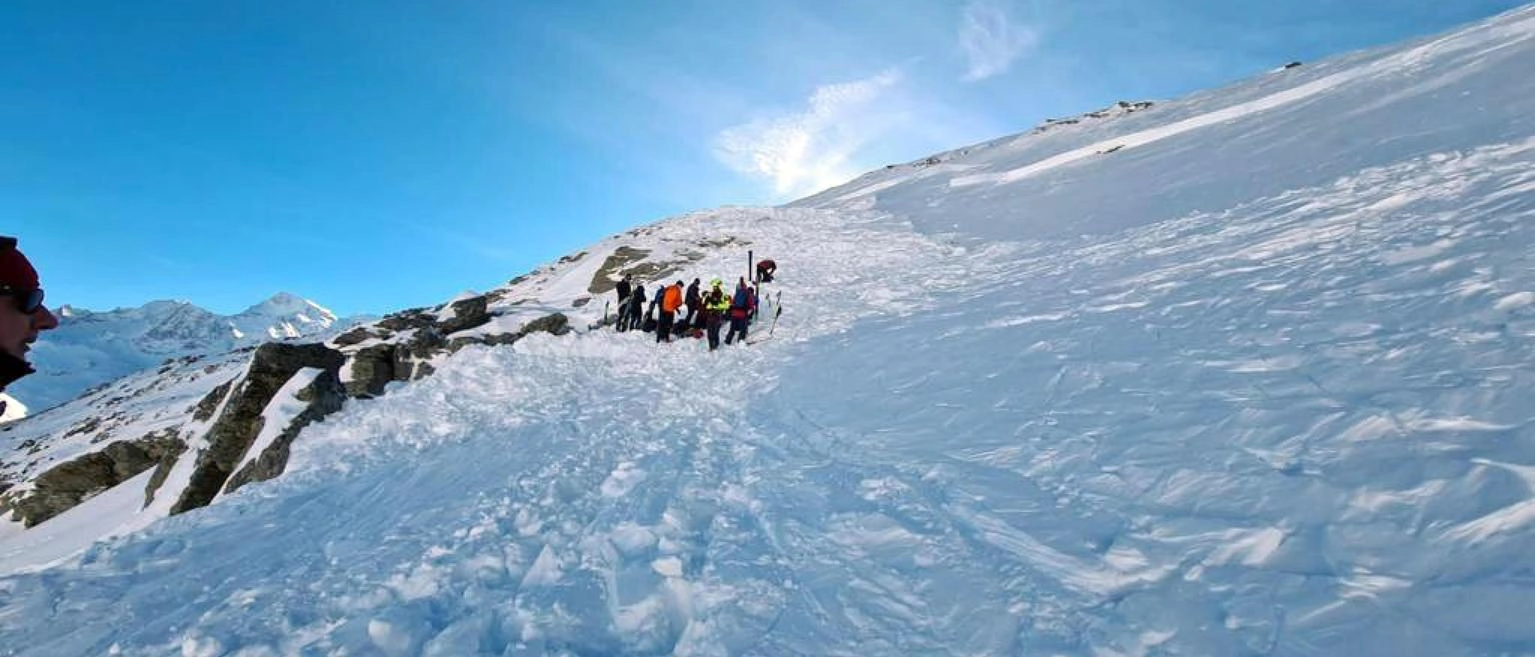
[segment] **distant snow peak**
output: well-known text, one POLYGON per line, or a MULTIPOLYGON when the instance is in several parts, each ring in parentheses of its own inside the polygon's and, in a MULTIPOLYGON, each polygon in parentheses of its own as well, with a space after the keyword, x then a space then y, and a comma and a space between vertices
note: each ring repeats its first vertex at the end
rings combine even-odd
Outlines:
POLYGON ((305 314, 318 315, 323 323, 327 321, 333 322, 337 317, 331 311, 308 299, 286 292, 279 292, 266 300, 247 309, 240 315, 255 315, 285 317, 305 314))
POLYGON ((234 316, 222 316, 183 300, 157 300, 138 307, 99 312, 61 305, 62 325, 36 344, 33 359, 41 375, 23 379, 12 386, 11 393, 35 409, 46 409, 75 397, 83 390, 145 368, 156 366, 169 358, 219 353, 268 341, 302 339, 322 341, 344 325, 334 313, 320 305, 292 293, 280 292, 234 316))

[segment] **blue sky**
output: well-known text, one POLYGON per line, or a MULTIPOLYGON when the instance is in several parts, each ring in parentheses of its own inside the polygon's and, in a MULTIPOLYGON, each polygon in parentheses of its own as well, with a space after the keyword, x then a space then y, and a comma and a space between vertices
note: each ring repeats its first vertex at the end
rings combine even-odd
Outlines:
POLYGON ((1088 111, 1120 99, 1163 99, 1241 79, 1276 66, 1436 32, 1524 4, 1514 0, 1290 0, 1279 4, 1214 0, 795 0, 326 2, 269 0, 62 3, 25 0, 0 7, 0 234, 15 234, 40 269, 51 301, 102 310, 173 297, 229 314, 283 290, 309 297, 343 314, 378 313, 435 303, 467 289, 485 290, 610 234, 682 212, 717 206, 782 203, 873 168, 1028 129, 1044 117, 1088 111))

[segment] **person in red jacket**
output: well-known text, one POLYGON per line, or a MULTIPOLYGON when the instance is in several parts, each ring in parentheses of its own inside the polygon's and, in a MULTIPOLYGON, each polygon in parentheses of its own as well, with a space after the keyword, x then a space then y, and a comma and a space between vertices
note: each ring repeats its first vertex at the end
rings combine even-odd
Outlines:
MULTIPOLYGON (((0 236, 0 391, 13 382, 36 371, 26 359, 27 353, 41 332, 56 328, 59 324, 58 318, 43 304, 44 296, 38 274, 31 263, 17 247, 17 238, 0 236)), ((0 401, 0 413, 5 405, 0 401)))
POLYGON ((684 303, 683 283, 679 280, 674 285, 667 287, 663 294, 656 334, 657 342, 670 342, 675 317, 678 310, 684 303))
POLYGON ((776 271, 776 263, 770 259, 765 259, 758 262, 756 266, 757 282, 772 282, 776 271))

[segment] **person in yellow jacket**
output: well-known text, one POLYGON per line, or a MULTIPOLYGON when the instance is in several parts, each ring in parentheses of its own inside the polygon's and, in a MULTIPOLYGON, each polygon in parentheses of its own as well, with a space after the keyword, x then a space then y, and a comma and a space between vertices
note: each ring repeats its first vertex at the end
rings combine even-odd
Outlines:
POLYGON ((704 295, 702 300, 703 314, 710 351, 716 350, 720 343, 720 329, 730 305, 730 299, 723 290, 723 282, 717 278, 711 282, 711 290, 704 295))
POLYGON ((678 310, 684 303, 683 283, 679 280, 673 285, 665 288, 656 331, 657 342, 670 342, 675 317, 678 310))

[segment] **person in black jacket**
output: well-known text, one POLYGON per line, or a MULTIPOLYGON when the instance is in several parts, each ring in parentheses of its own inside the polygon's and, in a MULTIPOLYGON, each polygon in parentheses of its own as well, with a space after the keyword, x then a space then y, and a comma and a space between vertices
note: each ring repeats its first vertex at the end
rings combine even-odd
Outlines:
MULTIPOLYGON (((0 237, 0 391, 13 382, 35 371, 25 357, 41 332, 56 328, 59 324, 58 318, 43 304, 44 297, 37 273, 33 266, 17 247, 17 240, 12 237, 0 237)), ((4 411, 4 403, 0 401, 0 412, 4 411)))
POLYGON ((633 330, 642 329, 644 313, 644 306, 646 298, 646 294, 643 285, 636 285, 628 299, 628 311, 626 315, 628 322, 625 330, 633 330))
POLYGON ((699 288, 700 284, 700 278, 695 278, 687 288, 685 296, 685 303, 688 309, 683 325, 687 329, 699 328, 701 319, 699 312, 702 306, 702 301, 699 288))
POLYGON ((618 298, 616 308, 617 319, 616 330, 621 332, 627 330, 628 326, 628 321, 629 298, 631 291, 631 276, 626 274, 616 285, 616 293, 618 298))

